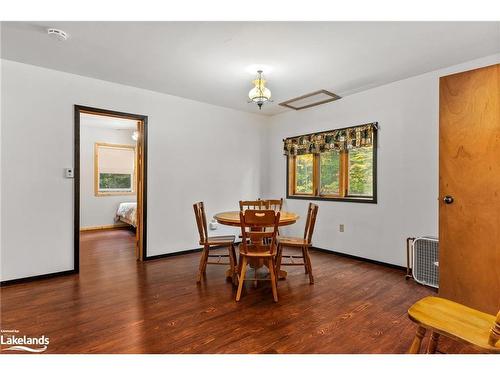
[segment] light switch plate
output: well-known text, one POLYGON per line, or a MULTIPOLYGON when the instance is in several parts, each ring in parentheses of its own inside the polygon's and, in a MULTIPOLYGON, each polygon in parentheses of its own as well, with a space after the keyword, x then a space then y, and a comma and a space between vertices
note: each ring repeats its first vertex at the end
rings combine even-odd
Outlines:
POLYGON ((344 232, 344 224, 340 224, 339 226, 339 230, 340 232, 344 232))
POLYGON ((74 169, 72 168, 65 168, 64 170, 64 174, 65 178, 74 178, 74 169))

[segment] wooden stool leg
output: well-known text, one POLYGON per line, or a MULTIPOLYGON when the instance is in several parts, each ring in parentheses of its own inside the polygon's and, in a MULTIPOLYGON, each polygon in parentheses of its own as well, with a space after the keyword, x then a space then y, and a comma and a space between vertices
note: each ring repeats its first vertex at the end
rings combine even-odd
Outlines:
POLYGON ((438 333, 434 332, 432 332, 428 342, 427 351, 425 351, 429 354, 435 354, 437 348, 439 336, 440 336, 438 333))
POLYGON ((206 272, 209 256, 210 246, 207 245, 204 259, 203 270, 203 274, 206 274, 206 272))
POLYGON ((305 272, 307 275, 309 272, 308 265, 306 257, 305 247, 303 247, 301 248, 302 252, 302 255, 304 264, 305 272))
POLYGON ((279 279, 279 273, 277 264, 277 260, 275 256, 273 259, 274 264, 273 262, 273 264, 275 272, 276 279, 276 283, 278 283, 279 279))
POLYGON ((243 257, 240 253, 240 255, 237 267, 237 271, 238 275, 241 273, 242 265, 242 261, 243 257))
POLYGON ((236 297, 236 301, 239 301, 241 297, 242 289, 244 281, 247 265, 247 260, 246 256, 242 256, 243 259, 240 261, 241 271, 239 278, 239 283, 237 292, 236 297))
POLYGON ((282 245, 278 245, 277 249, 276 260, 276 273, 279 277, 279 272, 281 267, 282 251, 282 245))
POLYGON ((408 351, 408 354, 418 354, 420 351, 421 344, 422 340, 426 333, 426 329, 421 326, 418 326, 415 337, 408 351))
POLYGON ((309 253, 309 248, 307 247, 304 248, 305 257, 304 261, 307 265, 310 283, 310 284, 314 284, 314 279, 312 269, 312 265, 309 253))
POLYGON ((278 302, 277 286, 275 270, 273 264, 274 262, 272 258, 268 260, 268 266, 270 273, 270 277, 272 286, 272 290, 274 302, 278 302))
POLYGON ((230 265, 230 275, 232 283, 235 284, 236 282, 236 268, 235 257, 234 246, 231 244, 228 248, 229 257, 230 265))
POLYGON ((238 262, 238 258, 237 260, 236 252, 234 244, 232 244, 230 249, 233 257, 235 269, 235 273, 237 268, 238 262))
POLYGON ((200 261, 198 277, 197 278, 197 283, 200 283, 203 275, 205 273, 207 261, 208 259, 208 247, 206 244, 203 249, 200 261))
POLYGON ((234 274, 233 282, 237 287, 238 283, 239 268, 238 259, 236 254, 236 250, 234 244, 232 244, 231 249, 232 255, 233 253, 234 265, 234 274))

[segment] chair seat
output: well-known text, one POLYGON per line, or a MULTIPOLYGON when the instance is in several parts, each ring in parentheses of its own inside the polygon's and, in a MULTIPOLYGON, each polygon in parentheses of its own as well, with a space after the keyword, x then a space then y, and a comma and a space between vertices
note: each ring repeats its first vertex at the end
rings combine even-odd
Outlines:
POLYGON ((231 244, 235 242, 235 236, 233 235, 229 235, 225 236, 218 236, 208 237, 207 242, 208 245, 227 245, 231 244))
POLYGON ((446 336, 465 341, 480 348, 489 352, 500 353, 500 341, 494 347, 488 343, 491 329, 495 323, 495 316, 491 315, 445 299, 437 297, 427 297, 415 303, 407 312, 411 320, 433 331, 446 336))
POLYGON ((310 245, 307 240, 299 237, 289 237, 279 236, 278 239, 278 243, 282 245, 294 247, 294 246, 299 247, 310 245))

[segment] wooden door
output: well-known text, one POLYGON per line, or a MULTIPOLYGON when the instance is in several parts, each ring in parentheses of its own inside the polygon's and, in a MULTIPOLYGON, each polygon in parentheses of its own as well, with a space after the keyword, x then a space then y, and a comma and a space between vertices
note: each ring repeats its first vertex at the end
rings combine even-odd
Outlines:
POLYGON ((440 287, 439 294, 444 297, 491 314, 496 314, 500 308, 500 104, 500 64, 440 78, 439 190, 440 287))

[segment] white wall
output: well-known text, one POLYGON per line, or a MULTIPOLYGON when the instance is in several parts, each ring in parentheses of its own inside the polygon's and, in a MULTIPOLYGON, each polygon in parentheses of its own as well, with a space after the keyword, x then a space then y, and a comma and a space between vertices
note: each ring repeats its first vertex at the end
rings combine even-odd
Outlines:
MULTIPOLYGON (((406 265, 405 240, 408 236, 438 235, 438 145, 439 77, 453 73, 498 63, 500 59, 498 54, 456 66, 403 80, 349 96, 332 103, 301 111, 290 111, 271 118, 268 135, 268 168, 264 180, 268 183, 263 189, 267 197, 286 195, 286 160, 282 153, 282 139, 291 136, 378 121, 380 126, 378 156, 378 204, 318 201, 319 210, 313 245, 322 248, 398 265, 406 265), (345 224, 345 232, 339 232, 339 224, 345 224)), ((285 209, 305 214, 308 201, 288 199, 285 204, 285 209)), ((304 224, 302 219, 299 224, 282 232, 301 236, 304 224)))
POLYGON ((265 121, 260 116, 131 87, 14 62, 3 59, 1 70, 2 75, 1 98, 2 111, 1 168, 2 215, 1 262, 2 281, 73 269, 73 180, 63 178, 63 168, 73 166, 74 128, 73 105, 78 104, 148 116, 149 145, 148 166, 148 255, 158 255, 197 247, 197 235, 192 208, 193 202, 204 199, 209 216, 218 211, 237 209, 238 199, 260 196, 263 128, 265 121))
MULTIPOLYGON (((73 269, 73 180, 63 179, 63 168, 73 166, 73 105, 78 104, 149 116, 148 203, 148 255, 176 252, 198 246, 191 204, 198 200, 205 200, 209 216, 218 211, 236 209, 238 200, 265 196, 285 196, 285 160, 282 154, 282 139, 288 136, 375 121, 380 123, 378 174, 379 203, 375 205, 321 201, 315 239, 316 246, 400 265, 405 263, 404 240, 408 235, 437 234, 438 76, 500 62, 500 54, 415 77, 352 95, 330 104, 298 112, 292 111, 270 118, 263 117, 136 88, 4 60, 1 65, 1 195, 1 278, 6 280, 73 269), (345 233, 338 233, 339 223, 345 224, 345 233)), ((307 201, 286 200, 286 209, 304 213, 307 201)), ((302 233, 303 221, 283 232, 302 233)), ((216 234, 233 230, 221 227, 216 234)))
POLYGON ((117 208, 121 202, 136 202, 136 194, 132 195, 107 195, 95 196, 94 187, 94 144, 100 142, 126 145, 135 145, 135 141, 132 140, 133 129, 113 129, 104 127, 92 126, 86 126, 82 119, 80 131, 80 228, 91 227, 115 224, 114 220, 117 208))
MULTIPOLYGON (((0 90, 0 280, 3 280, 3 273, 1 265, 2 261, 2 219, 3 215, 2 212, 3 208, 2 203, 3 201, 1 177, 2 158, 3 151, 2 150, 2 136, 3 110, 2 112, 3 107, 2 90, 0 90)), ((1 73, 2 69, 3 61, 4 60, 0 59, 0 89, 2 85, 2 75, 1 73)), ((0 27, 0 52, 1 50, 1 41, 2 27, 0 27)))

